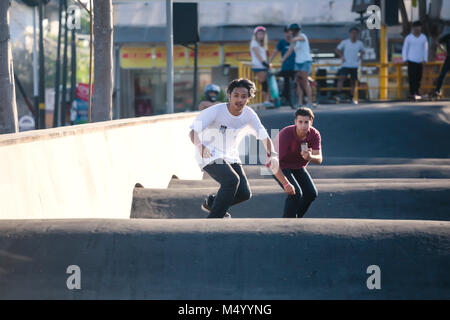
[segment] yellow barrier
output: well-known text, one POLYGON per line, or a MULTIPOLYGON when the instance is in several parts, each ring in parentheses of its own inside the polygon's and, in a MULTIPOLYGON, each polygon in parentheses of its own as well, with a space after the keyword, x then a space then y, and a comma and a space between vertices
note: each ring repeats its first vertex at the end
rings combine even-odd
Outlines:
POLYGON ((261 84, 257 79, 254 72, 251 69, 251 62, 245 61, 241 61, 239 64, 238 70, 239 78, 246 78, 254 82, 256 86, 257 91, 256 92, 256 96, 252 99, 252 103, 262 103, 263 101, 262 92, 262 88, 261 84))
MULTIPOLYGON (((368 97, 370 89, 378 94, 374 97, 370 97, 370 100, 382 100, 380 93, 384 91, 386 94, 385 99, 395 100, 396 99, 404 99, 408 97, 407 68, 405 64, 391 62, 386 64, 376 63, 363 63, 360 69, 359 84, 357 81, 355 92, 356 99, 360 90, 366 91, 368 97), (368 80, 372 78, 377 78, 378 85, 371 85, 368 80), (387 67, 387 75, 381 75, 382 67, 387 67), (372 75, 367 73, 368 68, 374 68, 372 75), (362 87, 359 85, 362 81, 366 84, 362 87), (384 77, 387 81, 381 81, 384 77)), ((421 89, 426 89, 426 93, 435 88, 433 81, 439 76, 443 62, 430 62, 424 65, 423 75, 421 85, 421 89)), ((247 61, 241 61, 239 64, 239 77, 247 78, 255 82, 257 88, 257 92, 256 96, 253 100, 254 103, 262 103, 261 85, 256 78, 254 73, 251 69, 251 63, 247 61)), ((342 66, 339 64, 312 64, 312 77, 314 81, 321 80, 331 80, 339 78, 336 75, 316 76, 316 72, 317 68, 334 67, 338 69, 342 66)), ((318 91, 337 91, 336 87, 317 88, 315 85, 313 88, 314 101, 317 97, 318 91)), ((443 85, 441 92, 450 87, 450 85, 443 85)), ((350 87, 343 87, 342 90, 350 90, 350 87)), ((272 66, 278 68, 281 66, 272 66)))
MULTIPOLYGON (((387 89, 387 94, 386 99, 406 99, 409 93, 405 90, 408 89, 408 84, 404 85, 404 80, 408 78, 406 65, 401 63, 391 63, 393 62, 385 64, 377 63, 364 63, 361 67, 359 80, 366 80, 364 87, 360 87, 357 82, 355 95, 357 96, 359 90, 364 90, 368 92, 371 90, 377 90, 378 94, 376 98, 370 98, 373 100, 382 100, 379 93, 387 89), (371 78, 377 78, 379 85, 377 86, 370 85, 367 80, 371 78), (381 75, 381 71, 382 67, 387 67, 388 72, 387 75, 381 75), (368 68, 375 68, 373 74, 364 73, 368 68), (387 85, 383 85, 383 81, 379 81, 384 78, 387 79, 387 85)), ((439 76, 443 63, 444 62, 430 62, 424 65, 424 70, 421 84, 421 88, 430 91, 435 88, 433 81, 439 76), (429 72, 432 68, 436 69, 432 72, 429 72)), ((316 76, 316 68, 333 67, 340 68, 341 64, 313 64, 312 71, 312 77, 315 81, 323 79, 328 80, 332 80, 338 78, 337 76, 316 76)), ((320 88, 319 91, 337 91, 335 87, 320 88)), ((444 85, 442 89, 450 88, 450 85, 444 85)), ((314 88, 314 95, 317 96, 317 88, 314 88)), ((345 91, 351 88, 343 88, 345 91)))

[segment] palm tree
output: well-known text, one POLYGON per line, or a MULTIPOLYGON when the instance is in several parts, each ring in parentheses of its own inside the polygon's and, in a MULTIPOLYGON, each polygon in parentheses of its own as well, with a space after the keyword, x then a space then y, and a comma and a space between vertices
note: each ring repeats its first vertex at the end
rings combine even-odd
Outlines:
POLYGON ((1 99, 0 104, 0 134, 18 132, 17 108, 15 94, 14 73, 12 52, 10 40, 9 25, 9 11, 11 0, 2 0, 0 3, 0 95, 1 99))

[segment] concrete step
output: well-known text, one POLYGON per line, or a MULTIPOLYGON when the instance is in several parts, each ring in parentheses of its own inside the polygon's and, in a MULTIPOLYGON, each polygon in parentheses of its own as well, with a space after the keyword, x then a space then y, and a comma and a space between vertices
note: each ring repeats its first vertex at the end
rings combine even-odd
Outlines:
MULTIPOLYGON (((324 190, 335 190, 362 189, 385 188, 394 188, 398 187, 402 188, 406 185, 410 185, 412 187, 422 187, 426 188, 435 186, 440 187, 446 187, 450 188, 450 179, 437 179, 415 178, 410 179, 404 178, 390 178, 382 179, 371 178, 367 179, 363 178, 361 179, 314 179, 316 186, 324 187, 324 190)), ((168 189, 178 189, 187 191, 195 189, 219 188, 219 183, 212 179, 194 180, 186 180, 172 179, 169 184, 168 189)), ((254 179, 248 179, 251 188, 263 191, 268 187, 278 186, 274 178, 262 179, 254 179)))
POLYGON ((450 166, 450 159, 446 158, 418 158, 380 157, 347 157, 325 156, 323 163, 325 165, 390 165, 388 164, 397 165, 445 165, 450 166))
POLYGON ((199 219, 192 220, 105 219, 65 220, 0 220, 0 299, 450 299, 450 279, 447 274, 450 267, 450 222, 434 221, 319 219, 199 219), (66 285, 69 275, 65 272, 70 265, 77 265, 81 270, 80 290, 69 290, 66 285), (367 286, 368 266, 379 266, 381 290, 369 290, 367 286))
MULTIPOLYGON (((315 165, 310 165, 306 168, 313 178, 318 179, 360 178, 432 178, 437 179, 446 178, 450 178, 450 165, 422 164, 389 164, 387 165, 323 165, 319 166, 315 165)), ((245 165, 244 169, 248 178, 257 179, 271 178, 271 174, 265 166, 253 165, 245 165)), ((205 173, 203 179, 211 179, 209 175, 205 173)))
MULTIPOLYGON (((435 220, 450 220, 450 179, 403 179, 399 180, 391 179, 316 179, 316 185, 320 195, 311 206, 305 217, 318 218, 353 218, 376 219, 412 219, 435 220)), ((172 183, 168 189, 150 189, 138 188, 134 189, 131 213, 131 218, 200 218, 206 215, 200 208, 203 199, 209 194, 217 192, 218 186, 216 182, 211 180, 205 180, 191 184, 184 185, 181 181, 172 183)), ((232 207, 228 210, 234 218, 280 218, 283 213, 285 195, 279 186, 272 180, 255 179, 249 181, 253 195, 250 200, 232 207)))

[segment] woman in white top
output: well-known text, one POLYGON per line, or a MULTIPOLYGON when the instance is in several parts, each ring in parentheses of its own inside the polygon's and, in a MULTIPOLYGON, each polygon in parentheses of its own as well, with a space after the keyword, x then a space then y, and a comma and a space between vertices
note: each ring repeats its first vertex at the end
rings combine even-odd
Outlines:
POLYGON ((313 107, 312 100, 312 90, 308 78, 312 68, 312 58, 310 52, 310 48, 308 39, 305 34, 300 32, 301 28, 298 24, 291 24, 288 29, 291 33, 291 44, 289 49, 282 58, 283 63, 295 50, 295 68, 297 80, 297 91, 299 99, 299 104, 302 105, 303 95, 303 90, 307 96, 308 102, 306 106, 310 108, 313 107))
POLYGON ((252 39, 250 44, 251 62, 251 66, 252 70, 255 74, 257 79, 262 85, 262 92, 265 105, 270 106, 272 105, 269 100, 269 96, 267 80, 267 71, 270 66, 267 62, 267 56, 268 40, 266 30, 263 26, 259 26, 254 29, 252 39))

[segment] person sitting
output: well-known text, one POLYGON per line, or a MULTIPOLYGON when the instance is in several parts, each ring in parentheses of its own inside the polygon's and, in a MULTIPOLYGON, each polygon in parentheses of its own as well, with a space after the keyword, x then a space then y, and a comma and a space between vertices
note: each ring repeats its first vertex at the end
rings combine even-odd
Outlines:
POLYGON ((219 97, 221 93, 221 90, 219 86, 215 84, 208 84, 204 89, 204 95, 202 98, 202 100, 199 105, 198 108, 199 111, 203 110, 221 101, 220 97, 219 97))

